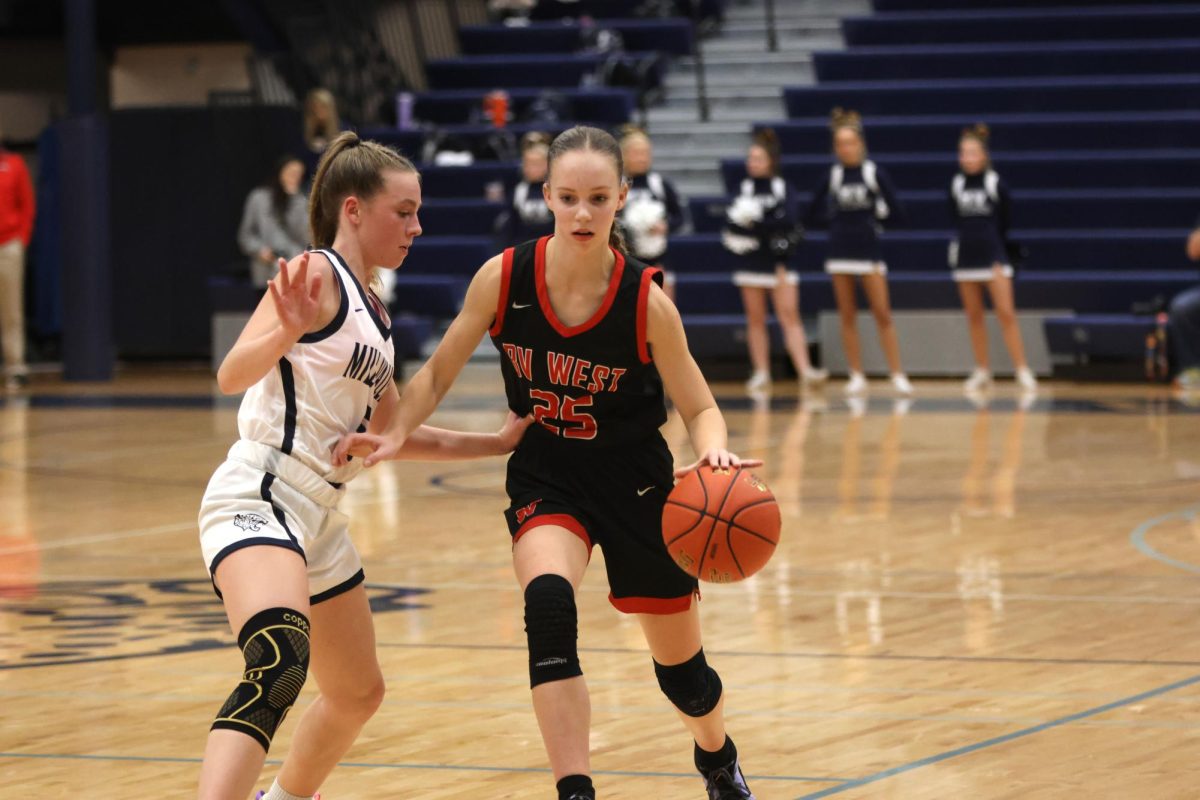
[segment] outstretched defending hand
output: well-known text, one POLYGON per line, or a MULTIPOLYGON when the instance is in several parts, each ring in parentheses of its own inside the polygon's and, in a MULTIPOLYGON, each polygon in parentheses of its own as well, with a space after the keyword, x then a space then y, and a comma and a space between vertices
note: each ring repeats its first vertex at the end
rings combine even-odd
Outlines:
POLYGON ((509 410, 504 424, 498 433, 502 452, 506 453, 514 451, 533 422, 533 415, 529 414, 522 417, 509 410))
POLYGON ((350 456, 363 458, 364 467, 370 467, 382 461, 395 458, 404 443, 403 439, 397 440, 393 437, 367 433, 351 433, 342 436, 333 451, 332 460, 333 466, 338 467, 348 464, 350 456))
POLYGON ((301 257, 294 279, 289 278, 286 259, 279 259, 279 273, 267 285, 278 317, 283 329, 288 335, 298 339, 306 333, 316 320, 320 309, 320 297, 322 277, 319 273, 314 275, 311 287, 308 286, 307 275, 309 255, 306 251, 301 257))
POLYGON ((764 462, 759 459, 742 459, 735 454, 723 448, 712 448, 695 462, 685 467, 675 470, 674 474, 675 478, 682 478, 692 471, 705 466, 715 469, 722 468, 736 468, 740 467, 749 468, 761 466, 764 462))

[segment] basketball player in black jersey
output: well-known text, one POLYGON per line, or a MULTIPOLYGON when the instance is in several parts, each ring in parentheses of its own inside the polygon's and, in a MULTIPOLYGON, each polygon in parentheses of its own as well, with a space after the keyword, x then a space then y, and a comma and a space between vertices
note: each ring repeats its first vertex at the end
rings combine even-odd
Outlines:
POLYGON ((428 362, 408 384, 390 428, 384 433, 345 436, 333 454, 336 464, 349 452, 364 454, 366 467, 395 455, 407 436, 433 411, 486 332, 500 351, 508 403, 516 414, 532 413, 536 421, 508 463, 506 519, 513 538, 514 571, 523 589, 533 704, 562 800, 594 798, 588 755, 590 703, 578 657, 575 594, 595 543, 604 550, 613 606, 638 617, 651 650, 657 679, 695 740, 695 759, 711 799, 752 798, 724 725, 721 680, 704 659, 694 581, 672 563, 661 540, 661 511, 673 483, 671 455, 658 429, 665 420, 664 387, 685 423, 699 459, 684 470, 755 464, 728 452, 725 422, 688 348, 679 314, 660 288, 660 272, 625 256, 613 220, 625 200, 621 151, 613 137, 598 128, 576 127, 561 134, 551 145, 545 196, 556 220, 555 235, 517 246, 488 261, 471 281, 463 309, 428 362))

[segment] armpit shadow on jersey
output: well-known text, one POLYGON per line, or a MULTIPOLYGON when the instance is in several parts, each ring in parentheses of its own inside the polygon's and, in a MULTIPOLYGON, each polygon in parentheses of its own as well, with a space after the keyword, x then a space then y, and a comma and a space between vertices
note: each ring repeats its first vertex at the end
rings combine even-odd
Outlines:
MULTIPOLYGON (((47 583, 40 585, 35 599, 0 599, 0 670, 130 659, 231 647, 235 642, 222 607, 207 580, 93 581, 47 583)), ((366 588, 373 614, 427 608, 414 599, 431 591, 427 589, 367 584, 366 588)))

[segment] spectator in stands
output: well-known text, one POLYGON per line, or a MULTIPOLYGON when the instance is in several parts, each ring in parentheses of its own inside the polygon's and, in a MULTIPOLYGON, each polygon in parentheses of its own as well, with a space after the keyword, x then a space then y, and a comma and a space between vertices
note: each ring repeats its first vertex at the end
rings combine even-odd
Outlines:
POLYGON ((249 269, 251 280, 256 287, 265 288, 269 280, 275 275, 279 258, 289 259, 305 250, 308 237, 307 199, 300 191, 305 171, 303 163, 295 156, 285 156, 279 160, 274 171, 263 185, 252 190, 247 197, 238 234, 238 243, 241 250, 249 259, 249 269))
POLYGON ((537 4, 537 0, 488 0, 487 8, 489 16, 492 22, 511 24, 520 24, 528 21, 531 12, 537 4))
POLYGON ((551 234, 554 228, 553 216, 545 201, 542 187, 547 175, 548 163, 548 150, 551 138, 547 133, 531 132, 521 138, 522 179, 513 189, 510 206, 496 219, 495 228, 501 246, 506 247, 551 234))
POLYGON ((867 157, 864 131, 859 113, 835 108, 831 120, 835 160, 828 177, 816 187, 811 205, 804 217, 807 225, 828 221, 830 232, 825 271, 832 276, 835 297, 841 321, 842 340, 849 369, 849 379, 844 391, 851 395, 863 394, 868 388, 863 371, 857 321, 856 278, 860 278, 863 289, 876 321, 881 344, 891 373, 892 386, 902 395, 912 395, 913 388, 901 367, 898 341, 892 317, 884 262, 879 237, 883 220, 894 220, 902 214, 895 191, 885 172, 867 157))
POLYGON ((797 224, 795 193, 779 174, 780 148, 774 130, 764 130, 756 134, 747 154, 746 167, 747 175, 727 210, 722 242, 726 249, 738 256, 739 265, 733 274, 733 283, 740 288, 746 315, 747 341, 753 372, 745 387, 752 392, 764 391, 771 383, 769 351, 770 343, 767 325, 767 294, 771 294, 786 349, 803 384, 820 384, 827 378, 825 371, 814 368, 809 361, 807 342, 799 313, 799 274, 786 265, 800 241, 800 230, 797 224))
POLYGON ((681 199, 673 184, 659 173, 652 170, 653 151, 650 137, 639 128, 628 126, 620 141, 628 188, 626 203, 620 213, 619 220, 625 232, 632 255, 646 263, 664 268, 665 291, 673 302, 675 277, 668 264, 668 237, 681 231, 686 219, 681 199))
MULTIPOLYGON (((2 345, 5 371, 5 388, 9 390, 21 389, 28 384, 28 371, 25 359, 24 289, 25 251, 32 237, 35 209, 33 188, 25 162, 18 154, 7 151, 0 142, 0 345, 2 345)), ((0 140, 4 133, 0 127, 0 140)))
POLYGON ((317 88, 310 91, 305 98, 303 120, 303 137, 308 150, 304 163, 308 174, 313 174, 317 163, 331 141, 342 132, 343 127, 338 113, 336 99, 328 89, 317 88))
POLYGON ((1013 284, 1013 268, 1009 260, 1008 234, 1010 215, 1010 196, 1006 185, 992 168, 988 148, 989 128, 980 123, 961 131, 959 146, 959 173, 952 179, 949 196, 958 234, 950 244, 949 261, 968 319, 971 344, 976 366, 963 386, 968 393, 979 393, 990 387, 993 378, 989 365, 983 286, 987 286, 1001 331, 1016 371, 1016 379, 1022 389, 1029 392, 1036 391, 1037 381, 1027 363, 1015 311, 1013 284))
MULTIPOLYGON (((1173 345, 1177 373, 1176 384, 1179 388, 1187 390, 1200 390, 1200 285, 1180 293, 1172 300, 1169 310, 1168 336, 1173 345)), ((1194 261, 1200 261, 1200 218, 1187 241, 1187 256, 1194 261)))

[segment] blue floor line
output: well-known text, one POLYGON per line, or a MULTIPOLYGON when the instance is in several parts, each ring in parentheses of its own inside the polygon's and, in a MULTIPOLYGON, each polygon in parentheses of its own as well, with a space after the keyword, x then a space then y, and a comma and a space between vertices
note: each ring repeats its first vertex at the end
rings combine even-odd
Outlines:
POLYGON ((1099 706, 1000 736, 954 749, 846 782, 840 785, 800 796, 795 800, 816 800, 876 782, 926 766, 1002 744, 1056 727, 1064 725, 1199 683, 1199 674, 1188 678, 1099 706))
MULTIPOLYGON (((549 768, 495 766, 372 762, 347 762, 339 762, 338 767, 353 768, 461 771, 515 773, 551 773, 549 768)), ((119 755, 32 753, 0 752, 0 758, 13 759, 74 760, 165 763, 201 763, 202 759, 198 757, 164 757, 119 755)), ((597 775, 640 777, 699 778, 695 772, 666 772, 611 770, 594 770, 592 774, 597 775)), ((810 782, 846 782, 847 778, 802 776, 750 775, 747 780, 810 782)), ((274 765, 283 764, 281 759, 268 759, 265 763, 274 765)))
POLYGON ((1200 574, 1200 564, 1190 563, 1173 558, 1160 552, 1147 541, 1146 536, 1152 529, 1165 522, 1173 520, 1181 520, 1188 521, 1200 514, 1200 504, 1198 504, 1150 519, 1142 523, 1133 530, 1130 535, 1130 541, 1137 550, 1148 557, 1159 561, 1170 566, 1192 573, 1200 574))

